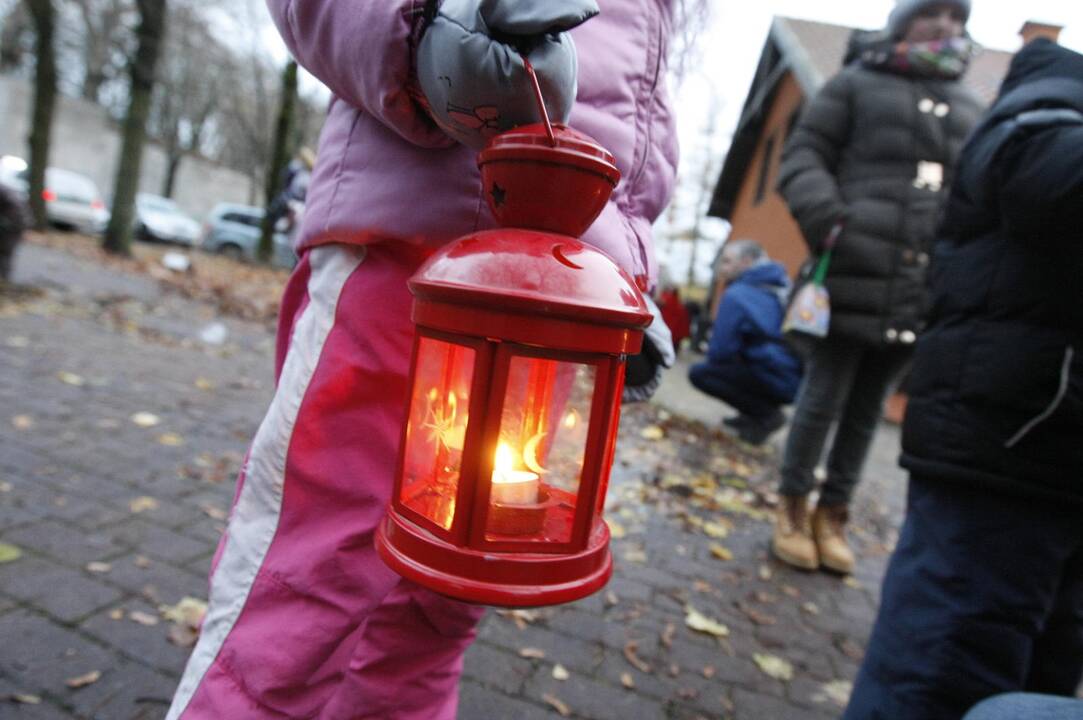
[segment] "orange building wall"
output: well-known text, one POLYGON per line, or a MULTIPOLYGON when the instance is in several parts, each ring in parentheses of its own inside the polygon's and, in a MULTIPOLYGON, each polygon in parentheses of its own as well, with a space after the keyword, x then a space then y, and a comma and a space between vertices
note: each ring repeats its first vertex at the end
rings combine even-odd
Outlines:
MULTIPOLYGON (((751 162, 746 172, 730 220, 732 227, 730 239, 748 238, 760 242, 772 258, 782 263, 792 276, 807 256, 807 246, 783 199, 775 190, 783 145, 793 113, 800 108, 804 98, 803 92, 791 73, 787 73, 782 79, 751 162), (759 204, 755 203, 761 168, 768 139, 773 136, 775 140, 767 178, 767 192, 759 204)), ((712 303, 712 307, 717 307, 717 294, 712 303)), ((718 295, 724 288, 718 287, 718 295)))

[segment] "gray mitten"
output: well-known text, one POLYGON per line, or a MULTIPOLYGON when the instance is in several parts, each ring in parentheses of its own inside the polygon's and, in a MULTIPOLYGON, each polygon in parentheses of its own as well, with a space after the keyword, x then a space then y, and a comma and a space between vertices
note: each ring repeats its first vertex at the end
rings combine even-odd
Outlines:
POLYGON ((644 298, 653 318, 652 323, 645 331, 641 353, 627 359, 625 383, 622 402, 637 402, 649 400, 659 387, 665 369, 673 366, 676 359, 676 355, 670 330, 661 316, 660 310, 651 297, 645 294, 644 298))
POLYGON ((444 0, 418 45, 416 63, 419 83, 435 122, 454 139, 474 149, 482 149, 491 136, 517 126, 540 121, 535 96, 523 62, 524 55, 534 67, 551 121, 566 122, 576 96, 577 60, 573 42, 566 32, 600 12, 594 0, 444 0))

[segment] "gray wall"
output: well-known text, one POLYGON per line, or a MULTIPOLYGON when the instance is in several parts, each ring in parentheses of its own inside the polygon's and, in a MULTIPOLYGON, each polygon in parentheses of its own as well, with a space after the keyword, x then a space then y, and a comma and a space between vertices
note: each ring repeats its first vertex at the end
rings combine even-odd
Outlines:
MULTIPOLYGON (((82 100, 60 96, 53 124, 50 165, 82 173, 95 181, 107 203, 112 194, 120 145, 119 128, 101 107, 82 100)), ((201 221, 217 202, 247 203, 249 196, 249 179, 243 174, 199 158, 187 157, 182 160, 175 184, 174 199, 189 214, 201 221)), ((29 156, 28 139, 33 94, 31 86, 23 80, 10 76, 0 76, 0 155, 29 156)), ((157 194, 161 191, 167 164, 166 154, 156 145, 149 142, 144 151, 139 187, 141 191, 157 194)), ((262 189, 255 196, 262 197, 262 189)))

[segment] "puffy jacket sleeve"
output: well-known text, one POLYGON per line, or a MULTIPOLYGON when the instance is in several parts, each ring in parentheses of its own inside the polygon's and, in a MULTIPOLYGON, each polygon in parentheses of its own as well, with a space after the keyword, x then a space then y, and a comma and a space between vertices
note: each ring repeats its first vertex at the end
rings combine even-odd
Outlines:
POLYGON ((435 126, 411 95, 413 39, 423 16, 424 0, 266 0, 273 19, 289 50, 301 65, 326 85, 337 97, 377 118, 407 140, 418 145, 433 147, 449 146, 454 142, 435 126))
POLYGON ((845 216, 846 208, 840 193, 836 172, 842 152, 850 137, 852 84, 849 73, 844 71, 830 80, 813 99, 785 145, 779 177, 779 189, 798 223, 811 250, 815 253, 834 225, 845 216))
POLYGON ((1021 134, 1001 151, 994 166, 996 175, 999 179, 998 203, 1004 223, 1011 236, 1028 241, 1052 245, 1071 242, 1078 253, 1079 228, 1083 226, 1083 123, 1049 127, 1021 134))
POLYGON ((741 286, 734 286, 726 291, 721 298, 709 342, 707 356, 710 361, 717 363, 723 363, 734 360, 740 353, 742 346, 742 330, 747 324, 747 310, 741 299, 742 290, 741 286))

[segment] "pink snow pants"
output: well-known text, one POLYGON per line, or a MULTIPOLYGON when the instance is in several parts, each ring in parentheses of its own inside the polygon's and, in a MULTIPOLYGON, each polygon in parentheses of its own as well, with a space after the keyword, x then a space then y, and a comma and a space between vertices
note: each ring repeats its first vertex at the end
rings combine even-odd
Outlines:
POLYGON ((278 338, 276 392, 243 466, 229 523, 212 566, 208 614, 167 716, 168 720, 241 720, 315 718, 322 720, 454 720, 463 653, 473 640, 483 608, 450 600, 397 577, 377 556, 372 540, 391 493, 404 412, 413 329, 406 281, 420 263, 420 254, 391 243, 365 246, 325 245, 309 250, 291 277, 283 300, 278 338))

